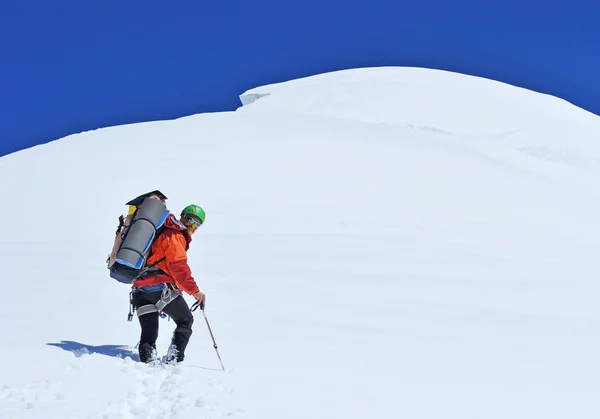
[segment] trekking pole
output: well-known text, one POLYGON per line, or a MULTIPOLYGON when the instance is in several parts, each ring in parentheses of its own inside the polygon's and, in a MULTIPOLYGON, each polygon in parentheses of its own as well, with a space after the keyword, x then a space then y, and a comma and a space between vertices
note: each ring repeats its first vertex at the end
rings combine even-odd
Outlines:
POLYGON ((210 334, 213 342, 213 346, 215 350, 221 365, 223 371, 225 371, 222 360, 221 359, 216 342, 209 323, 206 315, 204 309, 204 304, 198 301, 192 305, 191 310, 191 311, 195 311, 199 306, 201 310, 207 325, 210 334))

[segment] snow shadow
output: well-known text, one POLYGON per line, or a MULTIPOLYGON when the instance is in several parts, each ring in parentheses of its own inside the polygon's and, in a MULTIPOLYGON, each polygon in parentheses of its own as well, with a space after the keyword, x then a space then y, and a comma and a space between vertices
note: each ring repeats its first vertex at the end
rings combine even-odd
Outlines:
POLYGON ((73 341, 66 341, 64 340, 59 343, 46 343, 50 346, 54 346, 73 353, 77 357, 90 354, 98 354, 123 359, 128 357, 137 362, 139 362, 139 355, 130 350, 124 345, 97 345, 99 346, 88 345, 73 341))

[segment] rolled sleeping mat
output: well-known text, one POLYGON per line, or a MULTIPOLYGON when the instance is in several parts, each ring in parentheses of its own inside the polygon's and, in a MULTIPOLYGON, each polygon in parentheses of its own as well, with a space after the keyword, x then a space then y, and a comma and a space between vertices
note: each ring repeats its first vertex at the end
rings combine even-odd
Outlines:
POLYGON ((117 254, 116 262, 134 269, 139 269, 143 267, 146 255, 154 239, 157 229, 161 227, 165 221, 169 213, 165 205, 161 201, 151 198, 146 198, 140 206, 130 226, 126 236, 117 254))

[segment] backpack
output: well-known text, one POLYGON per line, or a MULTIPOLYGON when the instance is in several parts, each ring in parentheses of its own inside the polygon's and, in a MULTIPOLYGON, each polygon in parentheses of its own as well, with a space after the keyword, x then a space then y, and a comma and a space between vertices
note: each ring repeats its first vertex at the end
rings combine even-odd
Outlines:
POLYGON ((152 265, 146 266, 147 259, 153 242, 161 232, 164 223, 170 213, 163 201, 168 198, 159 191, 153 191, 139 196, 125 204, 135 207, 135 211, 126 217, 120 216, 112 250, 106 261, 110 273, 110 277, 122 283, 131 284, 151 268, 163 260, 158 261, 152 265))

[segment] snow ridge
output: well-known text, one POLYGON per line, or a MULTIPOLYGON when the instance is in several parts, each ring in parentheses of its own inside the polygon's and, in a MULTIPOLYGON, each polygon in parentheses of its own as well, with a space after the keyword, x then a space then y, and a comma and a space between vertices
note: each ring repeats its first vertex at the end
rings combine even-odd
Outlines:
MULTIPOLYGON (((256 419, 356 419, 373 418, 450 419, 563 418, 597 419, 600 369, 599 257, 600 239, 600 154, 598 119, 558 99, 482 79, 424 69, 385 68, 351 70, 251 90, 237 112, 203 114, 171 121, 115 127, 77 135, 0 158, 0 217, 5 220, 0 237, 1 286, 7 293, 0 315, 0 418, 155 419, 249 418, 256 419), (197 315, 183 365, 153 366, 138 363, 134 347, 140 332, 138 322, 127 322, 130 287, 110 279, 105 262, 127 200, 157 188, 169 197, 168 207, 176 214, 192 202, 204 207, 208 220, 194 236, 188 254, 192 273, 207 296, 206 310, 224 365, 235 370, 222 372, 207 327, 197 315)), ((157 349, 162 355, 169 346, 174 323, 161 318, 157 349)))

